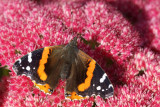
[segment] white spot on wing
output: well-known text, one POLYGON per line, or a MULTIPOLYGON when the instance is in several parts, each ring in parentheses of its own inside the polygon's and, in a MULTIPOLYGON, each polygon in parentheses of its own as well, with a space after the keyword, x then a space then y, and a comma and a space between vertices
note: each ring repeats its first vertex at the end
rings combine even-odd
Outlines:
POLYGON ((21 68, 24 69, 24 67, 21 68))
POLYGON ((101 90, 101 86, 99 86, 98 85, 97 90, 101 90))
POLYGON ((100 83, 103 83, 107 76, 107 74, 105 72, 100 80, 100 83))
POLYGON ((30 67, 28 66, 27 65, 26 70, 30 71, 30 67))
POLYGON ((18 59, 19 63, 21 63, 21 59, 18 59))
POLYGON ((109 84, 108 89, 105 90, 108 90, 109 88, 113 88, 113 85, 111 84, 109 84))
POLYGON ((95 86, 95 84, 92 85, 95 86))
POLYGON ((28 62, 31 63, 32 61, 32 53, 30 53, 32 52, 28 53, 28 62))
POLYGON ((108 88, 113 88, 113 85, 111 84, 109 84, 108 88))
POLYGON ((104 91, 104 89, 101 90, 104 91))

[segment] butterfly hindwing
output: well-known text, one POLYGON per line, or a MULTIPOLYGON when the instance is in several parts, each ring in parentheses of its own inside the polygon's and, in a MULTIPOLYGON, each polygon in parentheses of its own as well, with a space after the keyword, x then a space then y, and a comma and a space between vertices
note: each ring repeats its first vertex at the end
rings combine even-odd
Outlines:
POLYGON ((76 64, 76 60, 72 67, 73 70, 77 72, 72 72, 72 69, 71 72, 73 77, 70 77, 73 79, 68 79, 66 85, 66 97, 72 99, 82 99, 86 97, 86 96, 90 96, 94 95, 96 96, 98 95, 105 99, 113 95, 113 87, 107 75, 102 69, 97 63, 95 63, 97 62, 82 51, 80 49, 77 57, 77 61, 78 61, 76 64), (72 83, 72 88, 71 86, 72 83))
POLYGON ((86 72, 87 68, 86 66, 83 66, 87 64, 87 62, 84 62, 80 59, 78 58, 74 60, 76 61, 72 63, 72 65, 69 77, 67 78, 66 83, 65 93, 67 98, 74 99, 81 99, 82 97, 77 95, 78 91, 78 85, 84 82, 84 80, 87 76, 86 72))

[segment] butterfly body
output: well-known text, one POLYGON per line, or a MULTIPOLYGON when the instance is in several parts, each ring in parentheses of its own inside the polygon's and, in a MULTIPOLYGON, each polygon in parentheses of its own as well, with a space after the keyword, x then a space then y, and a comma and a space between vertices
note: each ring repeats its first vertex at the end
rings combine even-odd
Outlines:
POLYGON ((52 94, 52 93, 55 89, 60 79, 65 80, 66 80, 66 84, 65 91, 66 98, 75 99, 82 99, 86 97, 87 96, 98 95, 102 97, 103 98, 107 98, 113 95, 113 86, 108 78, 107 74, 103 71, 101 67, 97 64, 95 60, 85 53, 79 49, 78 50, 77 43, 77 38, 74 38, 73 40, 69 42, 66 46, 62 45, 53 46, 49 47, 45 47, 34 51, 28 54, 17 60, 13 66, 13 69, 17 75, 25 75, 31 78, 35 85, 37 87, 41 90, 48 94, 52 94))

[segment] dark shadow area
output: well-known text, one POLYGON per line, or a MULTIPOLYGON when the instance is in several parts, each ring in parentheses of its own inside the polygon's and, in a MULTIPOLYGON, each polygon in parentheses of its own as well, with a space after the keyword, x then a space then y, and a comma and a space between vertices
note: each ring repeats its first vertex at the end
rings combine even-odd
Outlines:
MULTIPOLYGON (((4 97, 7 97, 8 93, 9 89, 8 91, 9 82, 7 80, 8 77, 2 77, 2 79, 0 81, 0 107, 3 107, 3 103, 5 102, 6 98, 4 97)), ((1 71, 0 70, 0 72, 1 72, 1 71)))
MULTIPOLYGON (((62 2, 66 3, 67 1, 57 0, 30 0, 40 5, 48 4, 56 2, 57 3, 61 3, 59 2, 63 3, 62 2)), ((74 1, 68 1, 68 2, 77 3, 81 3, 79 4, 83 5, 87 2, 92 0, 76 0, 74 1)))
POLYGON ((113 7, 117 8, 118 11, 132 24, 136 30, 137 31, 139 32, 141 40, 141 45, 139 46, 143 48, 147 47, 151 48, 151 50, 157 53, 159 53, 159 50, 158 50, 151 46, 151 44, 154 38, 154 35, 151 29, 150 28, 149 24, 147 22, 148 18, 149 18, 145 10, 132 2, 133 1, 124 1, 126 0, 122 1, 121 0, 119 1, 111 1, 107 3, 111 4, 113 7))

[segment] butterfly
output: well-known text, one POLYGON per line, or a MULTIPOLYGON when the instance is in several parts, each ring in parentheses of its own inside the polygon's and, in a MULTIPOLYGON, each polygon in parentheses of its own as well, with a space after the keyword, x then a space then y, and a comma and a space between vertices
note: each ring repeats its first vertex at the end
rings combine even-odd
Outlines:
POLYGON ((59 80, 66 80, 65 93, 65 97, 73 100, 76 99, 83 99, 92 96, 99 96, 105 99, 106 98, 113 96, 114 92, 114 88, 107 75, 96 61, 77 47, 77 37, 75 37, 66 45, 59 45, 47 47, 42 48, 31 52, 16 61, 12 67, 16 74, 19 75, 24 75, 30 78, 36 87, 42 91, 47 94, 52 94, 56 88, 58 84, 59 80))

